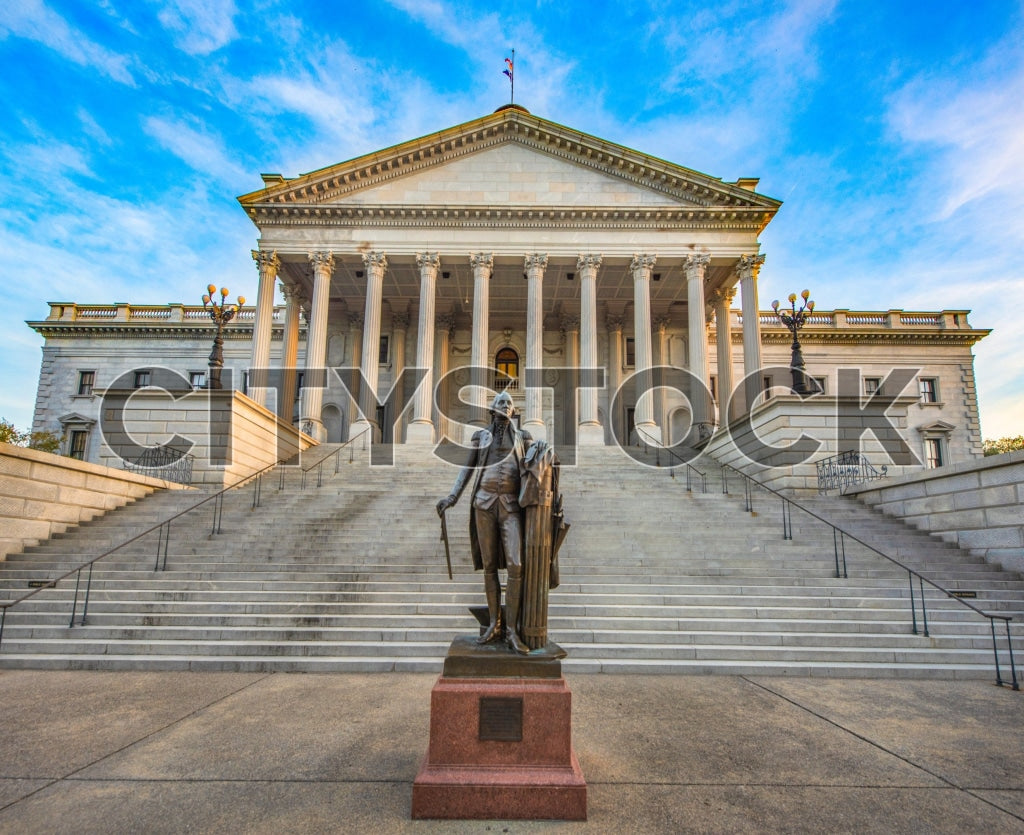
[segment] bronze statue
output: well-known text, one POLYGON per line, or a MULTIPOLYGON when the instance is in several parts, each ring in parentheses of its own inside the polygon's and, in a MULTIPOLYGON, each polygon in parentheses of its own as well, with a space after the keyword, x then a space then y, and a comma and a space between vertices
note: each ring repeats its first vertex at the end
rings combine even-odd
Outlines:
POLYGON ((513 424, 514 406, 511 396, 505 391, 495 397, 489 409, 492 419, 489 427, 473 433, 470 458, 459 474, 449 495, 435 505, 440 516, 457 502, 473 475, 470 535, 474 567, 483 571, 489 623, 477 642, 484 644, 500 639, 502 631, 500 569, 507 569, 505 641, 515 653, 525 654, 546 644, 547 588, 557 586, 557 548, 568 526, 561 519, 561 503, 557 491, 557 460, 552 447, 517 429, 513 424), (523 641, 520 616, 524 609, 529 613, 524 620, 528 641, 523 641), (524 575, 530 591, 524 604, 524 575), (524 569, 524 555, 533 560, 524 569))

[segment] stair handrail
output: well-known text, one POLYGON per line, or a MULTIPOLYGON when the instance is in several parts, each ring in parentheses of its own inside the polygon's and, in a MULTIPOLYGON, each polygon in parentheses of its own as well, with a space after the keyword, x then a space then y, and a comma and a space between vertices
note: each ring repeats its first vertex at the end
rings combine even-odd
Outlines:
POLYGON ((646 454, 648 444, 646 439, 650 439, 650 445, 656 449, 656 466, 661 468, 660 455, 662 450, 675 458, 678 463, 669 467, 671 475, 674 479, 674 466, 684 465, 686 469, 686 492, 692 492, 692 476, 696 475, 701 480, 701 492, 707 493, 706 474, 693 466, 676 453, 671 447, 664 446, 640 427, 635 427, 638 434, 638 440, 641 435, 645 438, 643 443, 646 454))
POLYGON ((819 494, 835 489, 842 491, 845 487, 887 477, 888 466, 882 466, 880 470, 875 468, 859 450, 848 450, 819 460, 815 462, 819 494))
MULTIPOLYGON (((347 447, 349 451, 349 463, 354 463, 354 442, 360 438, 364 439, 363 447, 365 451, 365 437, 372 428, 368 426, 355 436, 342 443, 338 448, 319 459, 308 467, 301 470, 302 474, 299 488, 304 491, 306 484, 306 475, 315 468, 317 469, 317 487, 322 487, 323 464, 333 457, 335 461, 334 475, 340 472, 340 453, 347 447)), ((279 490, 283 487, 284 469, 282 469, 279 486, 279 490)))
POLYGON ((210 494, 195 504, 170 516, 82 564, 16 598, 0 601, 0 646, 2 646, 3 632, 8 609, 20 604, 46 589, 55 587, 62 581, 76 574, 75 592, 68 628, 74 627, 83 570, 87 570, 84 604, 81 617, 77 625, 84 625, 86 621, 94 564, 155 531, 159 531, 155 570, 161 570, 161 556, 163 561, 162 568, 166 568, 167 554, 169 543, 171 523, 213 501, 213 525, 211 534, 220 533, 223 510, 223 497, 227 492, 244 486, 251 481, 254 485, 253 507, 258 506, 262 476, 284 462, 283 458, 254 473, 247 474, 216 493, 210 494))
POLYGON ((845 539, 849 539, 904 570, 908 573, 913 634, 919 634, 914 589, 914 577, 918 580, 924 637, 929 637, 924 589, 925 584, 988 620, 991 628, 996 672, 996 684, 1001 686, 1004 682, 1001 676, 995 625, 995 620, 1002 620, 1005 625, 1007 646, 1011 673, 1011 684, 1014 691, 1020 689, 1015 667, 1010 628, 1014 616, 984 611, 921 573, 804 506, 790 497, 772 488, 729 464, 719 462, 723 475, 723 495, 728 493, 727 471, 732 471, 744 480, 745 512, 754 513, 751 485, 773 494, 782 501, 783 540, 793 540, 791 510, 793 506, 832 529, 834 549, 836 578, 848 579, 845 549, 845 539))

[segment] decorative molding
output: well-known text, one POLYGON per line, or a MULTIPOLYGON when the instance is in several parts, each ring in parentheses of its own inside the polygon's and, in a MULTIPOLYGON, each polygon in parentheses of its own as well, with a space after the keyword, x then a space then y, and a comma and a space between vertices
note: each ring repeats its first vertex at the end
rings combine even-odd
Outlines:
POLYGON ((416 254, 416 265, 422 270, 425 268, 431 268, 435 271, 440 268, 440 257, 438 252, 423 252, 416 254))
POLYGON ((397 313, 392 315, 392 330, 408 330, 410 323, 410 315, 407 313, 397 313))
POLYGON ((493 270, 493 254, 480 252, 470 254, 469 258, 470 264, 475 273, 478 270, 485 270, 490 274, 493 270))
POLYGON ((524 259, 524 268, 529 272, 534 272, 538 271, 542 273, 546 269, 548 262, 548 257, 546 253, 532 253, 526 255, 524 259))
POLYGON ((256 263, 261 276, 267 272, 272 278, 276 278, 280 264, 281 263, 276 251, 251 250, 251 255, 256 263))
POLYGON ((741 278, 750 277, 756 280, 759 272, 765 260, 765 254, 756 254, 754 255, 743 255, 738 259, 737 266, 737 271, 741 278))
POLYGON ((325 272, 329 276, 333 272, 334 262, 333 253, 330 251, 312 251, 308 253, 308 258, 313 268, 315 274, 319 272, 325 272))
POLYGON ((577 261, 577 271, 581 273, 589 269, 595 272, 600 268, 604 257, 600 254, 579 254, 577 261))
POLYGON ((657 260, 657 256, 652 254, 634 254, 630 264, 630 270, 633 275, 634 280, 650 279, 652 270, 655 265, 657 260))
POLYGON ((354 312, 349 314, 348 321, 350 330, 355 331, 362 331, 364 326, 364 313, 354 312))
POLYGON ((698 254, 688 255, 683 258, 682 266, 688 280, 702 280, 711 257, 709 253, 700 253, 698 254))
POLYGON ((435 316, 435 327, 439 330, 447 331, 449 335, 454 332, 456 325, 456 318, 454 314, 450 313, 446 313, 435 316))
POLYGON ((574 332, 578 332, 580 328, 580 315, 563 314, 560 319, 560 328, 563 333, 574 332))
POLYGON ((605 321, 607 330, 613 333, 622 332, 625 324, 625 317, 620 315, 607 315, 605 321))
POLYGON ((362 260, 367 271, 373 271, 382 274, 386 271, 388 265, 386 253, 378 251, 369 251, 362 254, 362 260))

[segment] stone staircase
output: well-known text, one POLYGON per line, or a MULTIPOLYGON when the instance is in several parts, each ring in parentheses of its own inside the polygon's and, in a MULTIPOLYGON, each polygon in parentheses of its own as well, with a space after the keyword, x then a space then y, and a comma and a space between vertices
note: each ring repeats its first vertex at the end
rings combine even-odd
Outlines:
MULTIPOLYGON (((482 603, 482 579, 470 569, 466 497, 448 514, 456 576, 448 581, 434 503, 447 492, 457 471, 423 451, 397 446, 395 467, 373 468, 343 456, 338 472, 326 465, 321 487, 310 477, 304 490, 296 467, 263 479, 261 507, 252 509, 253 487, 227 493, 220 534, 211 534, 213 508, 209 504, 173 524, 165 571, 154 571, 157 538, 154 533, 96 563, 86 625, 68 628, 74 584, 66 581, 9 610, 0 651, 0 668, 179 669, 257 671, 437 671, 452 636, 476 629, 466 607, 482 603)), ((844 676, 993 677, 994 670, 989 622, 939 592, 927 592, 929 637, 912 634, 907 573, 850 541, 845 545, 849 578, 836 579, 832 531, 794 508, 792 540, 783 540, 779 500, 757 493, 753 513, 747 513, 737 480, 724 495, 717 465, 696 462, 707 475, 707 492, 687 492, 683 472, 639 466, 616 449, 583 448, 578 466, 563 469, 562 488, 572 529, 561 554, 562 586, 551 594, 550 636, 568 650, 567 672, 726 673, 844 676)), ((814 511, 843 525, 949 588, 972 592, 979 608, 1019 615, 1024 609, 1023 580, 843 498, 807 500, 814 511)), ((196 492, 154 496, 0 563, 0 597, 23 594, 30 581, 51 579, 199 500, 196 492)))

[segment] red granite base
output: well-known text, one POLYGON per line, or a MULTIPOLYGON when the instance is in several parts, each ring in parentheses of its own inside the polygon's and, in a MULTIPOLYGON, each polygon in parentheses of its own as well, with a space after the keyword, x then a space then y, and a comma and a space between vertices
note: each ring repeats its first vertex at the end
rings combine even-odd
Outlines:
POLYGON ((564 679, 522 678, 440 678, 432 690, 429 749, 413 785, 412 818, 575 820, 586 820, 586 784, 571 744, 571 693, 564 679), (480 739, 480 698, 522 699, 521 740, 480 739))

